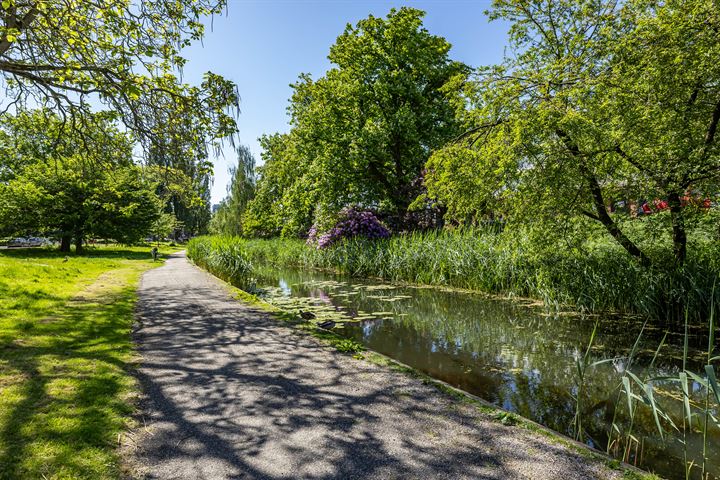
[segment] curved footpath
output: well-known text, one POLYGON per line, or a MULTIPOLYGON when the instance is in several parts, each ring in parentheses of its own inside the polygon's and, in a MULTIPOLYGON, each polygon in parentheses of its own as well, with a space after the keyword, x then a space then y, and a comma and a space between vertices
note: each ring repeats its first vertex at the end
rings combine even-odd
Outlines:
POLYGON ((335 478, 560 479, 621 478, 621 473, 557 444, 542 435, 522 428, 505 426, 415 378, 337 352, 232 298, 225 284, 189 263, 183 254, 175 254, 162 267, 145 272, 139 291, 137 343, 143 361, 138 374, 144 393, 140 434, 132 464, 135 475, 156 479, 335 478))

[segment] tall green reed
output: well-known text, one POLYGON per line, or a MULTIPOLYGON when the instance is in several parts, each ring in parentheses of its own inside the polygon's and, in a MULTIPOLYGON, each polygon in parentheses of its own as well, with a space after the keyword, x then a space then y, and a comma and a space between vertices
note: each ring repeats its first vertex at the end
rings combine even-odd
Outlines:
POLYGON ((251 263, 244 246, 244 241, 237 237, 223 237, 205 236, 193 238, 187 245, 187 255, 193 262, 217 276, 239 287, 249 289, 252 285, 253 279, 252 275, 253 271, 251 263))
MULTIPOLYGON (((639 347, 647 322, 643 325, 629 354, 623 358, 625 367, 620 375, 617 395, 609 428, 606 452, 626 462, 642 463, 643 439, 635 435, 636 420, 641 409, 650 414, 658 436, 663 442, 668 435, 674 435, 683 444, 683 468, 686 479, 697 478, 704 480, 710 479, 709 452, 709 436, 711 429, 720 429, 717 413, 720 408, 720 390, 717 379, 715 362, 720 361, 720 356, 716 355, 716 329, 715 310, 713 306, 710 313, 707 325, 708 342, 702 371, 692 371, 689 366, 689 315, 685 316, 681 369, 676 375, 660 376, 654 372, 655 364, 666 344, 668 332, 662 337, 650 361, 641 373, 634 373, 639 347), (661 406, 657 399, 660 394, 672 399, 679 398, 682 403, 680 419, 674 419, 672 414, 661 406), (700 464, 691 458, 689 436, 700 433, 702 444, 700 464), (656 383, 676 386, 676 391, 658 391, 656 383), (628 421, 620 422, 618 415, 622 410, 628 421)), ((576 417, 574 424, 577 439, 582 440, 582 418, 576 418, 583 413, 582 407, 584 386, 591 376, 592 367, 608 361, 615 361, 619 359, 606 359, 590 362, 588 356, 596 335, 597 323, 588 341, 586 354, 578 363, 578 394, 574 396, 576 403, 576 417)))
POLYGON ((681 325, 682 316, 677 307, 682 305, 692 312, 693 321, 706 317, 710 309, 709 291, 718 272, 715 251, 703 244, 694 249, 682 271, 668 267, 659 252, 657 266, 649 269, 642 267, 612 242, 596 240, 587 242, 587 249, 574 249, 561 245, 540 245, 531 234, 521 229, 509 229, 500 233, 476 229, 462 229, 454 231, 415 232, 382 240, 349 239, 329 248, 320 250, 297 239, 246 240, 243 245, 249 259, 256 263, 284 267, 320 268, 360 277, 379 277, 387 280, 462 288, 506 295, 537 298, 554 308, 569 306, 588 311, 611 311, 639 314, 658 320, 674 320, 681 325))

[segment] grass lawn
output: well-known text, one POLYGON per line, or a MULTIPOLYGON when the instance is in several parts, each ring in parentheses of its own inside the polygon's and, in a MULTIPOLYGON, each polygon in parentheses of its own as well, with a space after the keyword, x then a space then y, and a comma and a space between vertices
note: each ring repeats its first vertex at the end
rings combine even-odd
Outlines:
MULTIPOLYGON (((105 247, 90 250, 81 256, 70 255, 66 262, 64 253, 46 250, 0 250, 0 479, 40 479, 117 478, 121 474, 116 449, 120 432, 130 426, 134 395, 138 388, 131 374, 134 356, 130 335, 138 280, 143 272, 160 264, 151 262, 149 248, 105 247)), ((167 253, 178 248, 162 247, 160 253, 167 253)))

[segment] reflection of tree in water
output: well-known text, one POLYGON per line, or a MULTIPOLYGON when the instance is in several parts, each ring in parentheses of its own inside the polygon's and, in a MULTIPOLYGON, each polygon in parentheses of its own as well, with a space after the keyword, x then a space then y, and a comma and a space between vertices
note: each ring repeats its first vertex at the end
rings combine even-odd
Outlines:
MULTIPOLYGON (((283 271, 281 277, 290 286, 293 296, 311 298, 318 304, 330 305, 351 315, 376 313, 376 320, 346 325, 342 333, 400 361, 558 431, 571 435, 575 404, 573 397, 577 390, 575 363, 585 352, 596 318, 566 315, 546 315, 541 311, 514 303, 466 293, 427 288, 401 287, 368 281, 348 280, 314 272, 283 271)), ((593 445, 601 449, 605 448, 615 405, 619 405, 616 420, 620 425, 628 422, 624 399, 617 403, 621 375, 626 365, 626 359, 642 327, 642 320, 609 316, 601 319, 591 355, 591 362, 607 358, 617 359, 592 368, 585 389, 583 423, 593 445)), ((643 439, 645 464, 668 473, 682 467, 682 447, 675 438, 663 444, 657 434, 650 409, 640 408, 636 415, 633 435, 643 439)), ((652 375, 676 376, 681 366, 682 336, 669 336, 667 345, 656 362, 652 375)), ((642 378, 664 333, 662 329, 650 327, 644 331, 632 371, 642 378)), ((662 408, 674 418, 682 419, 682 404, 674 399, 657 395, 662 408)), ((690 442, 697 451, 701 450, 697 436, 691 436, 690 442)), ((676 385, 656 383, 656 387, 676 390, 676 385)), ((266 280, 276 283, 278 273, 271 271, 266 280)))

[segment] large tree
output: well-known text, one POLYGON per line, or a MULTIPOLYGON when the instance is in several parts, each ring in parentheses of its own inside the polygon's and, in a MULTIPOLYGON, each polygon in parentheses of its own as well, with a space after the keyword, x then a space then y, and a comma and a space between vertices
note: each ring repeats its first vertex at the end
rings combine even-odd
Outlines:
POLYGON ((139 167, 131 165, 117 165, 112 168, 91 171, 81 157, 69 157, 46 163, 40 162, 28 167, 19 175, 5 184, 0 185, 0 201, 4 205, 0 210, 0 231, 7 233, 33 232, 59 237, 61 241, 60 251, 70 251, 71 240, 75 243, 76 252, 82 252, 84 240, 92 236, 111 239, 124 243, 135 243, 149 233, 160 214, 161 203, 154 190, 156 186, 143 181, 139 167))
POLYGON ((132 136, 120 130, 108 112, 96 112, 86 125, 93 128, 85 134, 96 138, 97 143, 92 150, 81 152, 82 138, 56 115, 46 109, 23 112, 17 116, 4 115, 0 124, 0 155, 5 159, 0 174, 0 235, 39 233, 57 237, 61 240, 61 249, 68 252, 73 238, 78 250, 82 249, 83 241, 91 235, 131 243, 148 234, 153 223, 160 216, 162 204, 172 195, 182 198, 189 205, 196 201, 190 180, 181 172, 171 168, 152 166, 141 168, 134 164, 132 156, 134 144, 132 136), (161 182, 165 187, 162 197, 158 195, 158 186, 161 182))
POLYGON ((550 223, 580 214, 602 226, 615 241, 644 265, 652 264, 652 258, 607 209, 616 200, 667 198, 670 208, 666 228, 677 267, 684 264, 687 247, 686 221, 697 209, 680 201, 688 190, 709 191, 720 177, 720 146, 716 133, 720 116, 720 12, 711 0, 653 2, 644 0, 616 1, 495 0, 490 15, 510 21, 510 51, 501 65, 480 69, 475 82, 465 83, 466 95, 457 105, 468 129, 464 138, 434 155, 427 165, 426 185, 430 196, 446 204, 457 218, 481 215, 493 210, 550 223))
POLYGON ((227 190, 227 196, 222 200, 218 209, 213 215, 210 225, 210 229, 213 233, 238 236, 244 233, 244 217, 249 203, 254 196, 255 188, 255 160, 251 150, 242 144, 237 150, 237 164, 229 169, 231 180, 227 190))
POLYGON ((257 168, 257 183, 253 197, 243 217, 243 233, 252 236, 270 237, 280 234, 291 236, 306 233, 318 212, 333 199, 327 195, 322 203, 319 185, 318 164, 314 162, 311 156, 302 153, 301 146, 294 133, 265 135, 260 139, 263 165, 257 168))
MULTIPOLYGON (((281 156, 272 153, 270 161, 284 162, 287 167, 294 168, 292 185, 284 184, 289 168, 277 168, 268 164, 261 173, 258 189, 258 201, 264 201, 265 192, 275 191, 279 195, 273 200, 288 208, 296 207, 306 217, 308 204, 311 211, 317 204, 318 209, 332 213, 351 203, 379 209, 401 218, 416 194, 415 183, 430 152, 460 133, 446 89, 453 77, 466 75, 467 66, 449 59, 450 44, 443 38, 431 34, 422 26, 423 12, 406 7, 390 12, 386 18, 370 17, 348 26, 332 47, 328 57, 334 66, 316 81, 304 74, 295 85, 290 107, 292 129, 288 136, 281 137, 284 143, 281 156), (283 178, 273 178, 273 172, 281 173, 283 178)), ((296 221, 294 234, 308 228, 306 222, 296 221)))
MULTIPOLYGON (((167 116, 192 120, 192 135, 211 143, 236 133, 234 114, 237 110, 239 98, 234 84, 208 71, 200 86, 183 85, 177 74, 186 62, 180 51, 193 41, 202 39, 204 31, 203 19, 210 15, 223 13, 225 0, 102 0, 7 0, 0 3, 0 80, 5 90, 5 97, 0 104, 5 110, 41 106, 55 110, 82 139, 88 129, 86 124, 96 118, 89 113, 99 101, 113 111, 146 147, 163 135, 152 115, 161 111, 167 116)), ((87 141, 84 146, 93 147, 94 141, 87 141)))

